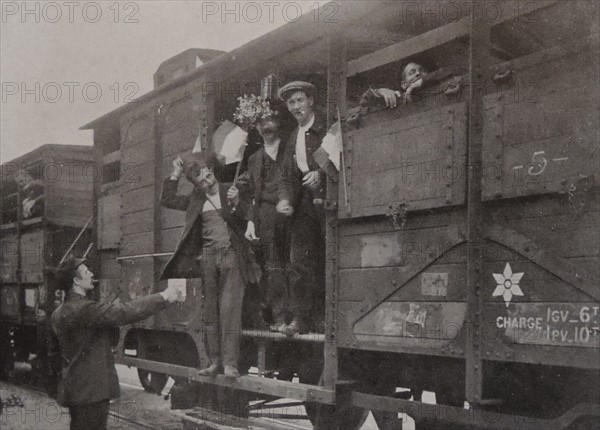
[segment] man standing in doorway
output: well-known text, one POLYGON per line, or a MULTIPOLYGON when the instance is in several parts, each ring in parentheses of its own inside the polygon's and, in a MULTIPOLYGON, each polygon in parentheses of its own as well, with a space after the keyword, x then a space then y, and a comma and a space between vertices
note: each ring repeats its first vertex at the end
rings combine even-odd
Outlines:
POLYGON ((286 141, 280 137, 281 129, 279 116, 275 115, 262 117, 257 122, 256 127, 263 140, 263 146, 249 158, 248 164, 249 186, 249 191, 251 202, 245 236, 249 241, 258 245, 260 261, 263 272, 261 282, 261 288, 262 296, 271 311, 273 320, 270 329, 276 332, 282 332, 289 322, 287 308, 289 304, 288 291, 289 233, 289 218, 277 213, 276 208, 278 201, 278 191, 284 159, 286 141))
MULTIPOLYGON (((320 147, 327 130, 325 117, 314 110, 315 94, 315 86, 309 82, 293 81, 279 89, 279 96, 286 104, 288 109, 299 125, 291 134, 287 144, 279 190, 279 200, 276 208, 279 213, 292 217, 290 292, 290 300, 289 309, 293 316, 292 321, 282 331, 290 337, 298 333, 306 333, 313 329, 321 329, 324 316, 324 306, 325 290, 324 284, 325 218, 323 203, 325 193, 326 173, 317 163, 313 156, 314 152, 320 147)), ((332 163, 328 161, 326 166, 327 174, 337 173, 332 163)))

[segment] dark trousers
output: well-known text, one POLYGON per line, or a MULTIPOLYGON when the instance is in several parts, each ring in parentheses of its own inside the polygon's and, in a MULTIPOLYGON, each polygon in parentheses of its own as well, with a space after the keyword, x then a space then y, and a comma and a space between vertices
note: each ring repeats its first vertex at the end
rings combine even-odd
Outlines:
POLYGON ((206 336, 206 343, 207 351, 211 364, 237 366, 239 355, 239 346, 241 335, 241 317, 244 292, 244 286, 239 269, 237 265, 235 252, 232 247, 207 246, 203 248, 201 260, 202 277, 204 294, 204 324, 206 336))
POLYGON ((98 402, 84 405, 70 406, 69 411, 71 419, 70 426, 70 430, 104 430, 107 428, 107 424, 109 412, 109 400, 105 400, 98 402))
POLYGON ((291 249, 290 293, 290 311, 301 323, 310 328, 321 327, 324 319, 325 281, 324 277, 325 271, 325 218, 323 209, 321 205, 313 205, 312 200, 302 199, 292 221, 291 249))
POLYGON ((289 220, 284 216, 277 213, 274 204, 262 202, 259 209, 259 217, 257 233, 260 239, 260 243, 257 252, 263 275, 260 283, 261 295, 264 301, 271 309, 275 322, 286 322, 289 313, 288 308, 289 301, 288 288, 288 269, 290 250, 289 220))

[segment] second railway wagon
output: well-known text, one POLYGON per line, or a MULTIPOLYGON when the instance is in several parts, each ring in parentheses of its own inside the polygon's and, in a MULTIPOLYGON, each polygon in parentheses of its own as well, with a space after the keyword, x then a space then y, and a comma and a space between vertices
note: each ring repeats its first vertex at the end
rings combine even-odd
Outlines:
POLYGON ((16 361, 29 363, 33 370, 33 379, 38 386, 44 384, 48 371, 49 317, 60 297, 56 297, 49 269, 55 268, 66 253, 71 251, 81 256, 91 244, 92 191, 94 182, 101 174, 95 162, 94 151, 91 146, 47 144, 0 166, 1 178, 0 247, 0 343, 1 347, 0 368, 0 377, 8 379, 12 376, 16 361))
POLYGON ((303 17, 156 88, 131 105, 113 111, 85 126, 94 129, 94 140, 106 167, 114 166, 114 180, 96 186, 96 225, 102 292, 127 300, 165 287, 157 277, 179 237, 184 215, 159 206, 161 180, 170 173, 172 158, 199 143, 209 147, 212 132, 223 119, 231 119, 238 95, 269 91, 273 83, 297 79, 309 80, 317 86, 317 103, 327 111, 329 123, 345 118, 339 182, 329 181, 327 201, 327 254, 325 331, 291 339, 258 330, 244 329, 242 343, 247 366, 257 366, 261 377, 243 376, 235 381, 198 376, 197 370, 204 363, 201 280, 169 280, 187 284, 187 302, 122 331, 118 351, 119 362, 176 378, 175 390, 206 409, 248 416, 250 399, 290 398, 305 402, 308 415, 317 428, 358 429, 371 409, 380 428, 400 428, 399 411, 414 417, 418 428, 597 428, 599 409, 598 379, 600 366, 599 201, 597 175, 599 164, 599 5, 584 1, 495 1, 467 3, 401 2, 331 2, 316 14, 303 17), (412 101, 394 109, 354 108, 353 98, 372 85, 396 86, 398 71, 409 59, 433 69, 457 70, 453 75, 422 88, 412 101), (276 380, 271 358, 283 353, 290 359, 284 364, 301 379, 299 383, 276 380), (424 390, 436 393, 436 405, 421 402, 424 390))

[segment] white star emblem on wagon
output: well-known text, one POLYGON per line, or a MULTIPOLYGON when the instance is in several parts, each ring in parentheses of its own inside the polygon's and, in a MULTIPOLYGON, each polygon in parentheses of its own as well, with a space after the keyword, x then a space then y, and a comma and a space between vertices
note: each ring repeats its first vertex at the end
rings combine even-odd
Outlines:
POLYGON ((507 307, 508 307, 513 296, 522 296, 524 295, 518 284, 524 274, 523 272, 517 273, 513 273, 509 263, 507 263, 502 274, 492 274, 497 284, 497 286, 493 293, 493 297, 502 296, 507 307))

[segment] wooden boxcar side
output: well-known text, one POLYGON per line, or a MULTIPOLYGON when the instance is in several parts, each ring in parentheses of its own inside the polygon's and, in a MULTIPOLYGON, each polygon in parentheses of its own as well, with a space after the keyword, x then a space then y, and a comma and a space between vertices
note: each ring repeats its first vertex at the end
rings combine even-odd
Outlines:
MULTIPOLYGON (((554 418, 583 402, 598 403, 599 391, 588 384, 599 377, 600 320, 598 263, 600 242, 597 173, 600 162, 598 147, 600 134, 599 49, 595 6, 584 3, 544 4, 527 19, 529 26, 541 38, 508 61, 488 57, 479 65, 471 43, 471 73, 479 72, 478 80, 472 74, 428 89, 420 100, 394 110, 380 110, 364 116, 358 129, 349 129, 344 136, 345 173, 339 196, 339 237, 340 243, 337 341, 342 350, 365 351, 353 355, 356 364, 351 380, 368 370, 359 363, 372 361, 379 351, 381 360, 374 373, 388 372, 388 395, 399 386, 410 387, 415 394, 427 389, 436 392, 438 403, 462 407, 464 401, 512 414, 554 418), (560 15, 561 22, 552 31, 544 23, 560 15), (480 264, 472 257, 480 253, 480 264)), ((349 78, 391 59, 397 61, 417 55, 411 40, 395 44, 396 54, 386 49, 347 63, 349 78)), ((480 40, 505 32, 495 40, 505 41, 519 18, 482 26, 480 40)), ((416 36, 425 48, 433 40, 453 44, 454 23, 443 28, 449 33, 440 36, 440 28, 416 36)), ((358 403, 364 406, 375 405, 364 397, 358 403)), ((558 420, 543 425, 562 427, 558 420)), ((399 401, 389 408, 408 407, 399 401)))
POLYGON ((2 209, 0 265, 2 269, 0 288, 1 305, 0 309, 2 353, 2 377, 10 376, 15 360, 26 361, 34 354, 34 369, 41 371, 35 378, 45 378, 47 346, 46 329, 47 318, 55 307, 55 292, 47 269, 57 267, 63 256, 82 232, 80 239, 72 248, 74 253, 82 255, 90 244, 91 234, 90 224, 93 201, 92 196, 93 184, 96 179, 96 165, 93 147, 51 144, 43 146, 0 167, 2 171, 2 209), (23 201, 29 197, 27 190, 32 188, 31 183, 36 187, 38 200, 34 210, 27 214, 23 201))

